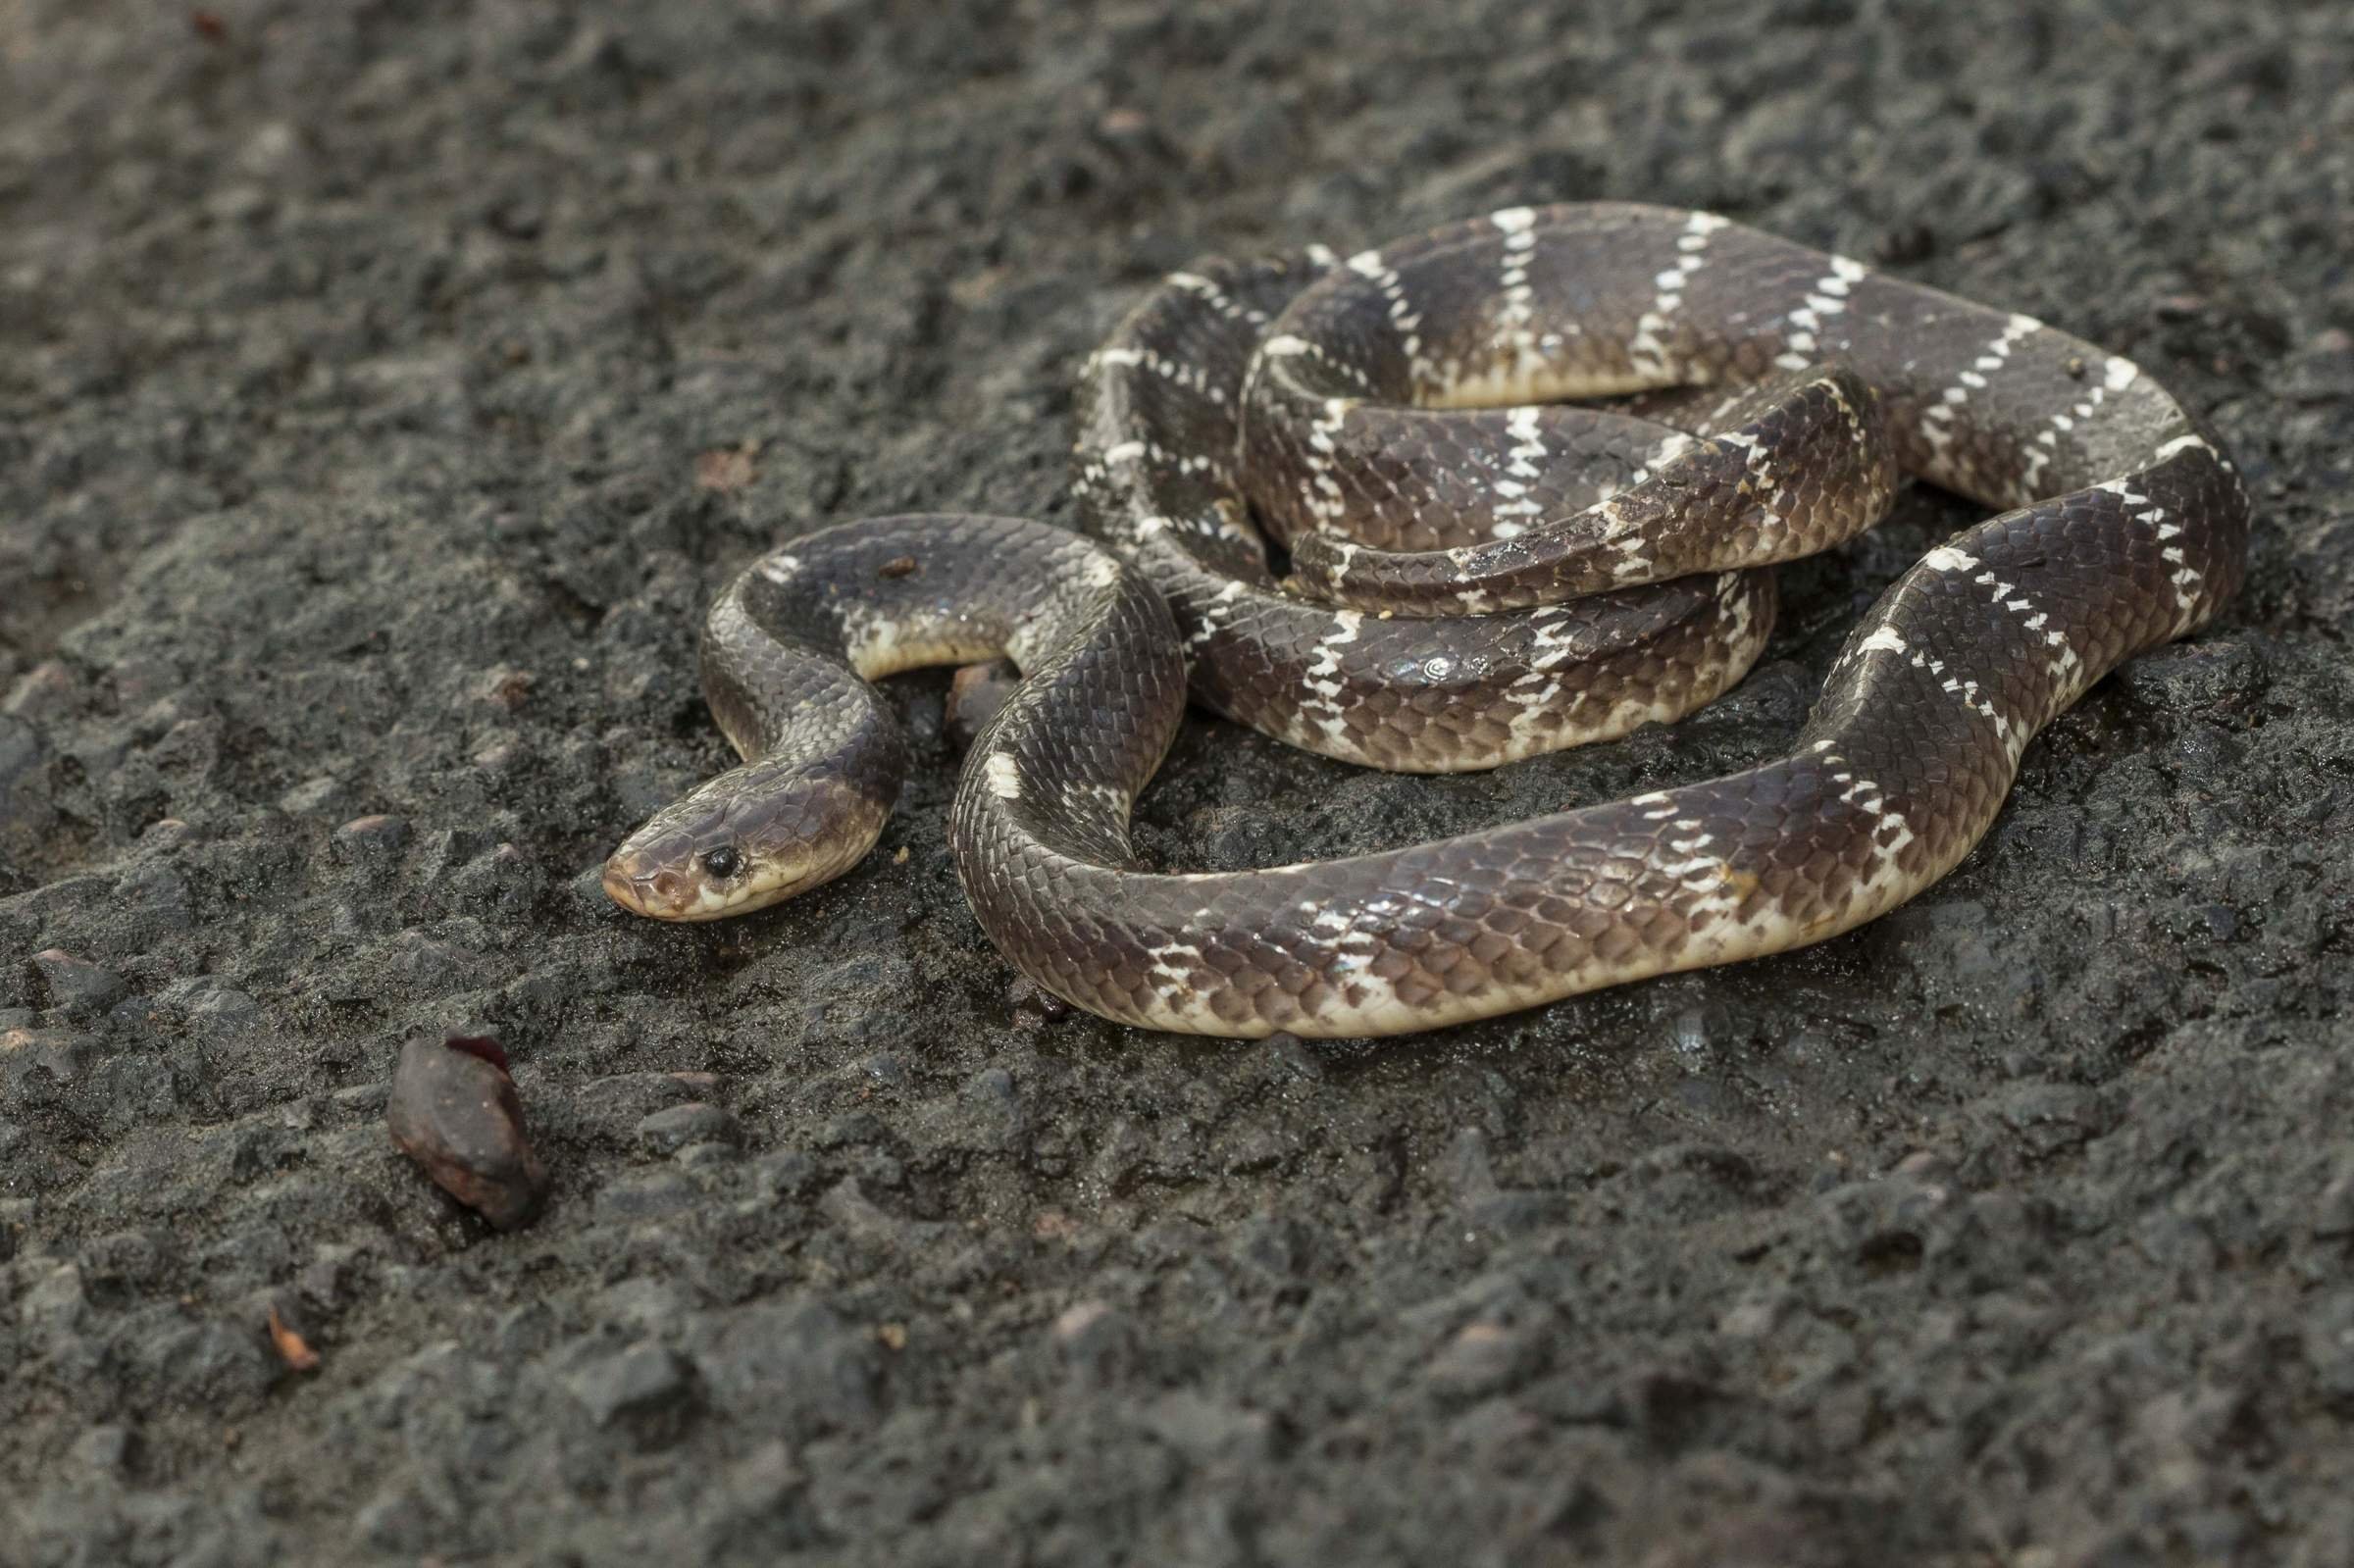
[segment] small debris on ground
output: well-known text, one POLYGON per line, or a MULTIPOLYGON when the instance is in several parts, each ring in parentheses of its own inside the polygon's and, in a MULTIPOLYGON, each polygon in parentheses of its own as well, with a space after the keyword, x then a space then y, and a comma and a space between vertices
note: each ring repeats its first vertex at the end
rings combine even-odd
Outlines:
POLYGON ((1019 688, 1023 677, 1010 660, 1002 659, 963 667, 954 672, 947 701, 944 729, 952 745, 960 752, 968 750, 973 740, 1019 688))
POLYGON ((485 1037, 454 1037, 444 1041, 413 1040, 402 1050, 387 1108, 387 1123, 395 1143, 452 1196, 481 1212, 496 1228, 510 1231, 528 1222, 537 1211, 548 1184, 547 1171, 527 1139, 522 1108, 502 1048, 485 1037))
POLYGON ((758 441, 747 441, 737 447, 710 449, 697 454, 694 463, 694 482, 697 489, 722 495, 734 495, 749 487, 756 476, 755 459, 759 450, 758 441))
POLYGON ((301 1334, 286 1325, 274 1303, 268 1310, 267 1327, 274 1348, 289 1368, 297 1372, 312 1372, 320 1366, 320 1357, 301 1334))

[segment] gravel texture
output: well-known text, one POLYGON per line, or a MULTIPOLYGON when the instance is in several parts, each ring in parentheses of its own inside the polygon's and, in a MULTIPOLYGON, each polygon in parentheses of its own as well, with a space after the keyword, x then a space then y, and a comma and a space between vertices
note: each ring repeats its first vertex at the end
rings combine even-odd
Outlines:
MULTIPOLYGON (((2354 1557, 2354 1025, 2344 1019, 2353 954, 2354 10, 2316 4, 1301 0, 506 5, 0 0, 0 1563, 1208 1563, 2341 1564, 2354 1557), (970 506, 1062 518, 1074 368, 1151 278, 1201 252, 1372 241, 1506 204, 1588 196, 1700 205, 2051 322, 2133 357, 2217 423, 2261 503, 2250 587, 2228 624, 2110 679, 2031 749, 2010 808, 1972 860, 1907 910, 1821 948, 1376 1048, 1243 1047, 1138 1034, 1041 1007, 980 936, 945 854, 944 676, 901 683, 926 760, 874 864, 803 902, 721 927, 662 929, 607 907, 592 869, 624 830, 724 757, 691 673, 695 618, 726 573, 777 538, 844 514, 970 506), (503 1040, 553 1191, 530 1229, 496 1235, 391 1148, 384 1102, 405 1040, 485 1031, 503 1040), (267 1332, 272 1307, 321 1361, 297 1372, 267 1332)), ((1785 570, 1786 621, 1761 670, 1710 714, 1615 746, 1451 781, 1364 776, 1197 717, 1142 811, 1140 839, 1162 864, 1220 868, 1396 843, 1710 773, 1776 752, 1857 610, 1967 510, 1924 494, 1845 556, 1785 570)))

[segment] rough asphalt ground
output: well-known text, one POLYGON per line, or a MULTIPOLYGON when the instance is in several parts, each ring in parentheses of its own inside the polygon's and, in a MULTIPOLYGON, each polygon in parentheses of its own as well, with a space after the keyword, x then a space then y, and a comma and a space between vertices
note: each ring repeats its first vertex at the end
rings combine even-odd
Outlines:
MULTIPOLYGON (((0 0, 0 1564, 848 1562, 932 1563, 2341 1564, 2354 1557, 2354 1026, 2343 1018, 2353 950, 2354 12, 2342 5, 1539 2, 1060 6, 1030 0, 564 7, 0 0), (1190 1042, 1042 1012, 977 932, 943 848, 942 678, 902 683, 928 758, 874 864, 805 902, 720 928, 662 929, 607 907, 590 868, 650 806, 723 761, 691 670, 696 615, 728 572, 774 539, 844 514, 967 506, 1059 518, 1077 361, 1154 276, 1201 252, 1369 242, 1505 204, 1596 196, 1705 206, 2050 322, 2133 357, 2218 425, 2261 502, 2250 588, 2227 625, 2110 679, 2032 748, 2008 813, 1966 867, 1900 914, 1804 955, 1644 985, 1433 1037, 1331 1052, 1190 1042), (383 1109, 401 1041, 465 1028, 503 1038, 556 1189, 533 1228, 496 1236, 390 1149, 383 1109), (296 1373, 264 1333, 273 1305, 322 1358, 296 1373)), ((1365 776, 1197 717, 1142 813, 1142 842, 1163 864, 1219 868, 1402 842, 1738 766, 1783 744, 1856 611, 1968 509, 1922 494, 1846 556, 1785 570, 1785 625, 1762 669, 1714 712, 1613 747, 1452 781, 1365 776)))

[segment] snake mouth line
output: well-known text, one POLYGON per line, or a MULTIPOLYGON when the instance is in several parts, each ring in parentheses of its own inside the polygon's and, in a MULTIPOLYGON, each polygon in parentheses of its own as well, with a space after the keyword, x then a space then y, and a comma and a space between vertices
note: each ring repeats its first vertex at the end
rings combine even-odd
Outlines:
POLYGON ((681 893, 675 873, 668 870, 635 873, 617 861, 609 861, 601 874, 602 889, 618 906, 640 916, 669 923, 694 923, 714 920, 759 907, 758 901, 741 898, 732 900, 708 887, 695 887, 681 893))
POLYGON ((869 830, 849 835, 831 857, 797 856, 789 860, 762 859, 747 866, 735 861, 723 877, 712 864, 712 853, 666 856, 658 849, 643 852, 626 844, 606 861, 599 876, 604 893, 618 906, 639 916, 668 923, 702 923, 749 913, 782 901, 826 882, 863 857, 875 835, 869 830))

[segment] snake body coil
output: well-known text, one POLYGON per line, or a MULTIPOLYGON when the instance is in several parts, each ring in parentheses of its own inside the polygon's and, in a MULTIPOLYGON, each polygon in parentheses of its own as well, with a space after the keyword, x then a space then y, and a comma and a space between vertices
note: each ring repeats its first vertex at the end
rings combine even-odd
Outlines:
POLYGON ((1599 204, 1507 211, 1370 253, 1204 266, 1169 278, 1092 358, 1081 385, 1078 495, 1106 550, 1075 534, 1009 518, 873 519, 800 538, 750 567, 715 603, 704 632, 705 689, 745 764, 654 817, 608 864, 607 889, 640 913, 697 919, 770 901, 839 874, 869 848, 896 796, 907 749, 871 681, 899 668, 1011 655, 1028 679, 972 746, 952 806, 951 843, 972 909, 999 949, 1043 986, 1094 1012, 1142 1027, 1230 1036, 1384 1036, 1493 1015, 1603 986, 1806 945, 1872 919, 1943 877, 1987 831, 2032 735, 2122 660, 2205 625, 2240 582, 2249 505, 2230 464, 2179 405, 2133 365, 2021 316, 2001 314, 1706 215, 1599 204), (1678 716, 1739 680, 1762 647, 1774 609, 1768 564, 1841 540, 1878 518, 1900 469, 2001 511, 1922 557, 1856 627, 1789 755, 1727 777, 1384 853, 1245 873, 1154 874, 1134 859, 1127 814, 1173 737, 1187 696, 1276 736, 1340 758, 1401 770, 1484 767, 1678 716), (1672 428, 1554 400, 1643 392, 1672 428), (1292 547, 1294 582, 1273 576, 1259 522, 1292 547))

